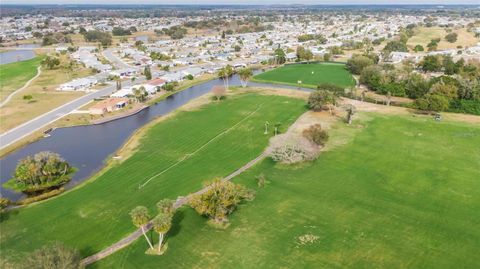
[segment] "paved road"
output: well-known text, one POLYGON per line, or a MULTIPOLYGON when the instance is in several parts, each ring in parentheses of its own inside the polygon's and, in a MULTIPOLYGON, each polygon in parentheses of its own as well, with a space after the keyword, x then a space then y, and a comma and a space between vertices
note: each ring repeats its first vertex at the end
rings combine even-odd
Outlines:
POLYGON ((136 68, 132 66, 131 66, 121 59, 121 58, 114 55, 114 50, 113 48, 110 48, 103 50, 102 55, 109 61, 118 69, 132 68, 136 68))
MULTIPOLYGON (((55 109, 12 129, 0 135, 0 149, 2 149, 38 130, 59 119, 67 115, 73 111, 87 104, 96 98, 109 95, 115 91, 115 85, 109 85, 109 86, 83 96, 59 107, 55 109)), ((131 85, 131 81, 124 81, 121 85, 126 86, 131 85)), ((134 83, 141 83, 144 79, 137 79, 134 83)))

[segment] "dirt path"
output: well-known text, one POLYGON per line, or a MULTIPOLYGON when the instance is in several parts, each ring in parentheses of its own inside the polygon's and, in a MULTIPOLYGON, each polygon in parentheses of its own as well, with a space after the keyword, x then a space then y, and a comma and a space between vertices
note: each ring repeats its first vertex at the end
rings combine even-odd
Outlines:
MULTIPOLYGON (((85 266, 89 265, 108 256, 125 247, 129 245, 137 239, 142 236, 142 231, 140 228, 135 231, 127 236, 116 243, 97 253, 83 259, 82 262, 85 266)), ((221 180, 225 181, 229 181, 253 166, 262 160, 268 155, 264 151, 263 153, 240 168, 226 177, 221 180)), ((201 194, 209 190, 209 187, 207 187, 185 197, 183 196, 178 197, 174 204, 174 208, 177 209, 181 207, 187 203, 189 198, 195 195, 201 194)), ((145 231, 149 231, 152 227, 152 222, 149 222, 145 227, 145 231)))
POLYGON ((32 81, 39 77, 41 74, 41 66, 37 67, 37 74, 32 78, 25 83, 25 85, 18 89, 13 92, 7 96, 7 97, 4 101, 0 103, 0 107, 2 107, 11 100, 12 97, 21 91, 25 89, 30 85, 32 81))

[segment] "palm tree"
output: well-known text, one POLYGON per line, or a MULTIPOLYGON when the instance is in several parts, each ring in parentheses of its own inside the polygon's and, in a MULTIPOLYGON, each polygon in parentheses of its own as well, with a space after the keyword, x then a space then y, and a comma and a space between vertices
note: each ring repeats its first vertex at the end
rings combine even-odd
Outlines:
POLYGON ((153 219, 152 224, 153 222, 153 228, 159 235, 158 252, 160 253, 163 240, 164 240, 164 235, 169 231, 171 227, 172 217, 170 214, 163 214, 161 213, 153 219))
POLYGON ((239 71, 239 74, 241 81, 242 86, 245 87, 247 86, 248 80, 252 77, 253 73, 251 69, 249 68, 244 68, 239 71))
POLYGON ((157 203, 157 207, 159 211, 160 215, 161 213, 171 215, 173 214, 175 210, 174 205, 174 200, 167 199, 163 199, 157 203))
POLYGON ((228 65, 223 68, 220 69, 218 73, 218 77, 222 79, 223 79, 224 85, 226 90, 228 90, 229 83, 228 85, 228 83, 229 77, 233 75, 233 68, 229 65, 228 65))
POLYGON ((138 206, 136 207, 130 211, 130 215, 132 219, 133 224, 137 227, 140 227, 144 236, 146 239, 151 249, 153 249, 153 246, 146 234, 145 229, 145 225, 149 222, 150 216, 146 207, 142 206, 138 206))

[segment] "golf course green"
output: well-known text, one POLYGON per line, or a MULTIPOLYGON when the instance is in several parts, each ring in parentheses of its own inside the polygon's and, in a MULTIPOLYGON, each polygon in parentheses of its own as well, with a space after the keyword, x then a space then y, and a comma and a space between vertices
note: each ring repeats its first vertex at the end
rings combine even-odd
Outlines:
POLYGON ((3 213, 0 225, 0 243, 3 247, 0 256, 0 260, 4 263, 20 259, 28 253, 54 241, 59 241, 80 251, 83 256, 92 254, 114 243, 135 230, 128 213, 134 207, 140 205, 148 206, 154 215, 157 201, 166 198, 173 199, 201 189, 203 182, 230 174, 261 154, 273 132, 273 127, 268 134, 264 136, 264 122, 281 123, 280 130, 286 130, 291 123, 305 111, 304 101, 285 97, 253 94, 240 94, 219 102, 215 102, 195 111, 182 112, 153 126, 142 140, 138 150, 128 159, 113 165, 97 177, 77 189, 42 203, 3 213))
POLYGON ((329 145, 337 145, 321 155, 314 163, 291 168, 276 164, 267 159, 233 180, 258 191, 255 200, 244 204, 230 218, 230 226, 223 231, 207 226, 207 220, 186 207, 176 213, 172 229, 167 235, 168 251, 162 256, 151 256, 143 254, 148 246, 143 238, 138 239, 134 244, 94 264, 91 268, 447 268, 480 268, 480 261, 477 257, 480 241, 480 187, 479 173, 480 155, 476 146, 480 144, 480 127, 465 123, 435 122, 429 118, 413 118, 409 116, 381 116, 377 114, 362 114, 362 119, 349 126, 341 122, 330 131, 329 145), (259 189, 254 178, 261 173, 266 176, 267 185, 259 189))
POLYGON ((309 64, 290 64, 264 72, 253 77, 253 81, 292 85, 295 86, 300 86, 310 88, 315 88, 320 84, 333 84, 345 88, 355 86, 355 81, 351 74, 346 69, 344 64, 336 63, 311 63, 309 64))

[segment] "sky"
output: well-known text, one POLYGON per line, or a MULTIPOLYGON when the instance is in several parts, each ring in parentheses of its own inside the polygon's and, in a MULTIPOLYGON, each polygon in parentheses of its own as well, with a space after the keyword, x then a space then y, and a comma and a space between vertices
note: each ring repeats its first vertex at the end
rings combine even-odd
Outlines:
POLYGON ((159 5, 164 4, 330 4, 392 4, 437 4, 441 5, 456 4, 473 4, 480 5, 480 0, 394 0, 396 1, 388 0, 173 0, 123 0, 105 0, 101 1, 95 0, 0 0, 0 3, 5 4, 155 4, 159 5))

